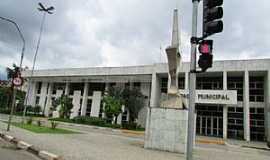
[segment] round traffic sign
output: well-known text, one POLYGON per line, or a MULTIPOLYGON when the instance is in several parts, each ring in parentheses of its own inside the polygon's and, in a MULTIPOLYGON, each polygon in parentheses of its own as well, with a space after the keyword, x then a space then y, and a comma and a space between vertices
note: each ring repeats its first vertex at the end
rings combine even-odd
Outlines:
POLYGON ((16 86, 21 86, 23 82, 21 77, 17 77, 13 79, 12 83, 16 86))

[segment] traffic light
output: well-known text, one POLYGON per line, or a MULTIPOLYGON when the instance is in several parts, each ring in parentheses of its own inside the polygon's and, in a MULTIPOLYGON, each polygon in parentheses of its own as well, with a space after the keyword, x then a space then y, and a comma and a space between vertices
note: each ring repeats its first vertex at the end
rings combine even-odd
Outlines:
POLYGON ((199 57, 198 64, 199 66, 202 70, 202 72, 205 72, 208 68, 212 67, 213 56, 212 53, 213 40, 202 40, 199 45, 199 51, 201 54, 199 57))
POLYGON ((222 32, 223 28, 223 24, 222 20, 220 20, 223 16, 223 10, 221 6, 223 4, 223 0, 203 0, 203 37, 207 37, 216 33, 222 32))

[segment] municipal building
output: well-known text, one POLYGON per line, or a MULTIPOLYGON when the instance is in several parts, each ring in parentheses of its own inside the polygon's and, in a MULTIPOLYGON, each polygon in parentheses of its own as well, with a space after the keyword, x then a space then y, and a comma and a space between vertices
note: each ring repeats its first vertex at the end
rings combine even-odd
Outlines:
MULTIPOLYGON (((235 60, 215 61, 212 68, 208 69, 206 73, 201 73, 197 74, 196 87, 196 131, 197 135, 220 137, 226 139, 239 139, 249 141, 265 141, 270 132, 270 59, 253 59, 249 60, 235 60)), ((72 118, 79 115, 95 117, 104 117, 102 99, 104 92, 111 86, 128 87, 132 88, 137 86, 145 97, 145 103, 139 114, 137 122, 142 126, 146 126, 147 113, 151 107, 160 107, 160 101, 163 94, 167 93, 168 69, 168 65, 164 63, 150 65, 122 67, 108 67, 76 68, 41 70, 34 71, 31 87, 29 91, 28 102, 29 105, 40 105, 44 111, 45 115, 49 116, 49 109, 52 104, 52 100, 64 94, 69 95, 73 100, 72 118)), ((184 62, 179 73, 178 86, 181 93, 186 100, 188 99, 189 63, 184 62)), ((116 121, 120 124, 129 120, 129 111, 123 107, 123 112, 116 121)), ((24 71, 22 76, 26 78, 30 76, 31 71, 24 71)))

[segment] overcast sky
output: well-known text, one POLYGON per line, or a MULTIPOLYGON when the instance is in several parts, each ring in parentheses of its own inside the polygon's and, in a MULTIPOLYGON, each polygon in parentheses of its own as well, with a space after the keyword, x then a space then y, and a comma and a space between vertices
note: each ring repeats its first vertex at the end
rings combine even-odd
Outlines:
MULTIPOLYGON (((164 49, 170 44, 172 24, 173 8, 179 9, 179 17, 181 33, 181 50, 184 61, 189 61, 190 48, 189 41, 191 30, 191 21, 192 5, 191 0, 75 0, 40 0, 44 5, 49 6, 53 5, 55 10, 53 15, 47 15, 41 44, 37 59, 37 69, 82 67, 105 66, 120 66, 149 64, 161 62, 166 62, 164 49)), ((224 8, 224 31, 211 37, 214 39, 214 60, 233 59, 270 58, 270 44, 269 40, 270 34, 270 22, 268 17, 270 14, 270 0, 224 0, 223 10, 224 8)), ((2 0, 0 3, 0 16, 10 18, 17 22, 21 29, 26 40, 26 46, 25 57, 23 65, 31 66, 36 45, 42 17, 42 13, 37 10, 37 0, 2 0)), ((5 67, 19 62, 22 43, 14 26, 3 21, 0 21, 0 65, 5 67)), ((198 28, 200 33, 201 24, 198 28)))

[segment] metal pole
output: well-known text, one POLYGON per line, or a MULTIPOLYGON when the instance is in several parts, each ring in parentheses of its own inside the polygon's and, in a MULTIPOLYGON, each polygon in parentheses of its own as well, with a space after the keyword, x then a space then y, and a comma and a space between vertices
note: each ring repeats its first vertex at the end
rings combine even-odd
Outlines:
POLYGON ((15 106, 16 97, 16 93, 17 91, 14 87, 13 91, 13 95, 12 104, 11 110, 8 121, 7 131, 11 130, 10 129, 10 126, 13 114, 15 106))
MULTIPOLYGON (((188 129, 187 150, 187 154, 186 159, 189 160, 193 160, 192 156, 194 137, 194 117, 195 105, 196 85, 196 72, 195 74, 196 68, 196 50, 197 44, 193 42, 191 42, 191 54, 190 67, 189 86, 189 104, 188 123, 188 129)), ((192 24, 192 37, 197 37, 197 26, 198 8, 199 0, 192 0, 193 4, 192 24)))
POLYGON ((23 44, 23 45, 21 53, 20 66, 20 70, 22 70, 22 64, 24 56, 25 46, 25 40, 22 33, 21 32, 19 26, 13 21, 9 19, 2 17, 0 17, 0 19, 7 21, 11 23, 15 26, 19 33, 21 40, 22 38, 23 44))
MULTIPOLYGON (((21 72, 22 70, 22 64, 24 55, 25 47, 25 40, 22 33, 21 32, 19 27, 16 22, 13 21, 7 18, 1 17, 0 18, 1 19, 11 23, 15 26, 19 33, 21 40, 22 38, 23 45, 21 53, 20 64, 19 66, 20 70, 21 72)), ((13 95, 12 104, 11 111, 9 117, 7 129, 8 132, 10 129, 10 125, 12 118, 15 106, 16 96, 17 91, 16 88, 15 89, 13 85, 13 95)))
POLYGON ((40 44, 41 40, 42 33, 45 19, 46 13, 47 12, 44 12, 41 25, 40 30, 38 41, 34 57, 33 64, 31 72, 29 79, 29 83, 27 89, 26 96, 24 104, 24 108, 22 122, 24 122, 26 114, 26 108, 27 110, 26 106, 28 102, 29 92, 32 86, 32 77, 34 72, 36 60, 39 49, 40 44))

